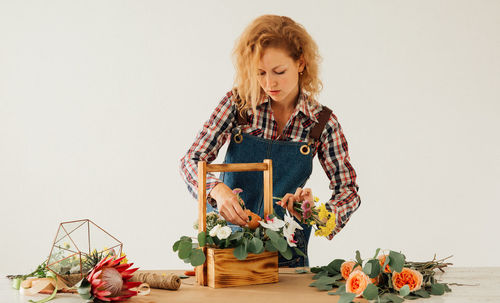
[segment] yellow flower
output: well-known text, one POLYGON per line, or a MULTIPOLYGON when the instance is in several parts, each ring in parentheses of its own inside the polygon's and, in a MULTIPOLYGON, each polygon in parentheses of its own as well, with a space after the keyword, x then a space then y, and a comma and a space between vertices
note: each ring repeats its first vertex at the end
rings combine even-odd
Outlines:
MULTIPOLYGON (((124 264, 128 263, 128 259, 126 258, 124 258, 120 263, 120 264, 124 264)), ((125 256, 125 254, 123 251, 120 256, 121 257, 125 256)))
POLYGON ((336 226, 336 222, 335 220, 336 218, 334 213, 330 213, 330 217, 327 222, 326 225, 330 230, 333 230, 336 226))
POLYGON ((315 231, 315 235, 318 236, 326 236, 330 235, 331 231, 332 230, 325 226, 320 226, 320 228, 319 229, 315 231))
POLYGON ((319 202, 319 197, 315 196, 314 195, 313 199, 315 203, 319 202))
POLYGON ((324 219, 328 218, 328 214, 329 214, 324 203, 322 203, 319 208, 319 211, 318 216, 320 220, 324 220, 324 219))

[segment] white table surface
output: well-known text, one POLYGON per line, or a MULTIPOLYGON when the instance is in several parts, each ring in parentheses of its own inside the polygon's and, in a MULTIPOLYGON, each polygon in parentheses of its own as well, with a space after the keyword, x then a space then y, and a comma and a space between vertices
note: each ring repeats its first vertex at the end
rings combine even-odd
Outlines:
MULTIPOLYGON (((484 267, 480 268, 464 267, 449 267, 444 274, 438 273, 435 275, 441 283, 454 283, 467 284, 467 286, 459 286, 451 285, 452 292, 439 296, 431 296, 431 298, 414 300, 404 302, 424 302, 433 303, 437 302, 444 303, 450 302, 459 303, 473 303, 491 302, 500 303, 500 267, 484 267)), ((0 277, 0 303, 6 303, 27 302, 31 299, 36 300, 46 297, 48 295, 26 296, 20 295, 19 291, 12 288, 11 282, 3 273, 0 277)), ((57 294, 56 298, 49 302, 86 302, 77 295, 71 294, 57 294)), ((237 298, 232 298, 231 302, 238 302, 237 298)), ((329 297, 334 301, 332 296, 328 296, 325 291, 325 296, 329 297)), ((297 302, 301 302, 300 298, 297 298, 297 302)))

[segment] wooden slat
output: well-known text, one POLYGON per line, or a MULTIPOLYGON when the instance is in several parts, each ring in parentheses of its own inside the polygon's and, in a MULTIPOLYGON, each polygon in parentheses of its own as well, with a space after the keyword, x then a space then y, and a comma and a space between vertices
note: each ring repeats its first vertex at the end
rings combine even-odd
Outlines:
POLYGON ((263 176, 263 183, 264 181, 263 187, 264 191, 263 195, 264 203, 264 218, 269 215, 273 213, 273 191, 272 168, 272 160, 270 159, 265 159, 264 162, 268 167, 268 169, 264 171, 263 176))
POLYGON ((207 253, 208 286, 215 288, 272 283, 278 282, 278 257, 277 252, 264 252, 260 254, 249 254, 245 260, 239 260, 234 257, 233 253, 234 249, 220 249, 208 248, 207 253))
MULTIPOLYGON (((206 231, 206 199, 207 201, 206 192, 206 171, 207 165, 205 161, 199 161, 198 164, 198 227, 198 232, 206 231)), ((196 267, 196 279, 198 284, 205 286, 207 285, 207 273, 206 269, 207 263, 206 261, 204 264, 196 267)), ((204 247, 203 250, 206 256, 206 247, 204 247)))
POLYGON ((263 171, 267 170, 268 165, 265 163, 234 163, 230 164, 208 164, 207 167, 207 172, 234 172, 255 171, 263 171))

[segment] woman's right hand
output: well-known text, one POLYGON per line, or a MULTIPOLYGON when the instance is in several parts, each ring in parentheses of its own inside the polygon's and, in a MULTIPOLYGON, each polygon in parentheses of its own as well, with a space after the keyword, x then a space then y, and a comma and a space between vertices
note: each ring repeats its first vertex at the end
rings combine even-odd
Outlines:
POLYGON ((227 221, 231 223, 236 224, 240 226, 245 226, 248 221, 248 217, 240 205, 237 197, 229 187, 223 183, 218 183, 210 192, 210 196, 217 201, 217 207, 220 215, 227 221))

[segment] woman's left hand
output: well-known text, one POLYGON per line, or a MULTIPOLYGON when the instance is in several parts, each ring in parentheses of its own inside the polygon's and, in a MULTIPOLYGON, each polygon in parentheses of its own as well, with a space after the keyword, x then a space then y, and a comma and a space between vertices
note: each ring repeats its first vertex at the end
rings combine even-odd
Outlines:
POLYGON ((294 210, 294 202, 299 202, 303 201, 308 200, 312 202, 314 201, 314 196, 313 198, 312 189, 308 188, 303 189, 299 187, 296 191, 295 194, 288 193, 283 197, 284 198, 280 201, 276 203, 284 208, 288 209, 288 211, 300 221, 302 219, 301 215, 294 210))

